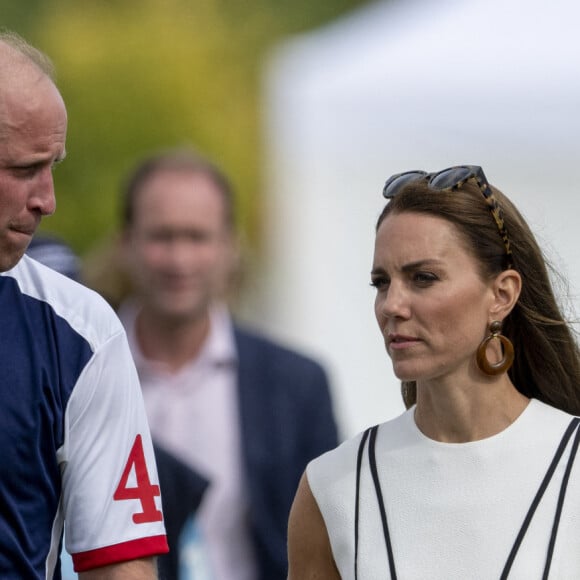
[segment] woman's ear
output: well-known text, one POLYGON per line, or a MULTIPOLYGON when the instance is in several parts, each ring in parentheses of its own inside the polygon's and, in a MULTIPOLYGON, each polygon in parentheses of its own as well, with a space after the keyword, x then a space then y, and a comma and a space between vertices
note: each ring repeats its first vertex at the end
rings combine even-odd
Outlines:
POLYGON ((500 273, 496 278, 493 285, 494 300, 490 314, 495 320, 503 320, 511 311, 515 305, 521 293, 522 281, 520 274, 516 270, 508 269, 500 273))

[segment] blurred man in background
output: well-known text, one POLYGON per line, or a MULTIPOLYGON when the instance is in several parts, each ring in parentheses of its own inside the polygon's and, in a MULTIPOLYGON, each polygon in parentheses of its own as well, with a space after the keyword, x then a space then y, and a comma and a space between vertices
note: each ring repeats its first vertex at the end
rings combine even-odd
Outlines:
MULTIPOLYGON (((197 472, 209 484, 195 516, 196 538, 201 539, 205 561, 198 575, 216 580, 284 580, 287 574, 286 535, 288 514, 301 474, 309 460, 337 445, 337 433, 325 371, 316 362, 235 324, 225 304, 229 278, 236 267, 238 252, 236 243, 233 194, 227 178, 213 163, 186 149, 161 153, 144 160, 130 177, 123 198, 122 253, 135 293, 118 311, 126 329, 141 382, 153 439, 197 472)), ((164 492, 164 508, 168 529, 174 517, 181 517, 185 507, 164 492)), ((180 546, 169 537, 174 572, 180 546)), ((202 560, 196 547, 196 562, 202 560)))

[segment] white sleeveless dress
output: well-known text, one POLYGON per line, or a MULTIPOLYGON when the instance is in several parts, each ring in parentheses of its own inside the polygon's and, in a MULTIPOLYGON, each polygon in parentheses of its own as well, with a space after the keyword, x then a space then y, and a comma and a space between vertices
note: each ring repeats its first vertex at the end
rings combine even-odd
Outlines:
MULTIPOLYGON (((504 431, 488 439, 462 444, 444 444, 427 438, 416 427, 412 408, 395 419, 379 425, 375 445, 379 486, 383 498, 396 576, 391 575, 379 505, 369 463, 368 441, 361 461, 358 527, 358 580, 386 580, 395 577, 402 580, 499 580, 527 514, 565 433, 574 417, 533 399, 519 418, 504 431)), ((326 524, 335 560, 343 580, 354 580, 356 468, 362 433, 313 461, 307 467, 308 481, 326 524)), ((577 433, 576 428, 566 445, 514 558, 506 578, 520 580, 542 579, 563 480, 577 433)), ((580 457, 572 463, 547 578, 561 580, 580 580, 580 457)))

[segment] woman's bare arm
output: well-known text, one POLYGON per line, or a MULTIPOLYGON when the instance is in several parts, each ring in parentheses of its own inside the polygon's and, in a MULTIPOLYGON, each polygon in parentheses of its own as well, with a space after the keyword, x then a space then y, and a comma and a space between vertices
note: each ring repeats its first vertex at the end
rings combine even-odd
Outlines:
POLYGON ((323 518, 309 486, 305 473, 301 479, 292 507, 289 518, 288 535, 288 545, 289 569, 288 580, 341 580, 333 558, 327 531, 323 518))

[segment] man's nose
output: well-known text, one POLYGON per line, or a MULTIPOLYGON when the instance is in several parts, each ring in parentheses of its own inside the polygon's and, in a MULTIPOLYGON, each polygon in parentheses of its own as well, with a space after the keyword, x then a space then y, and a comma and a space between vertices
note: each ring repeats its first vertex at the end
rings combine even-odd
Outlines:
POLYGON ((46 216, 52 215, 56 209, 56 202, 52 169, 53 168, 47 167, 41 170, 37 177, 37 181, 29 198, 28 205, 30 209, 38 211, 41 215, 46 216))

